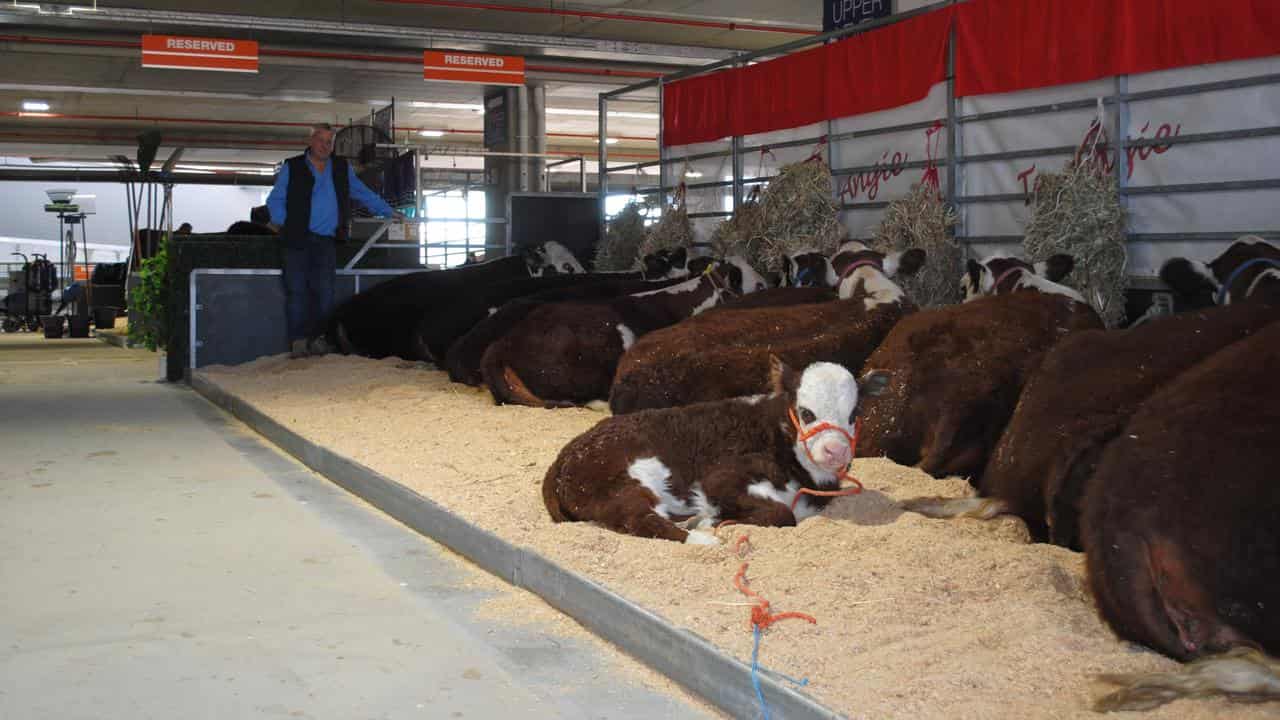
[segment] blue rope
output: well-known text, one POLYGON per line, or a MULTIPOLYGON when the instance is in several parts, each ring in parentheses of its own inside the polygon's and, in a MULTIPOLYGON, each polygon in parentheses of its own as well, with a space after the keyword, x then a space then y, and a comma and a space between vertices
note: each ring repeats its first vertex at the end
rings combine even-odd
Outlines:
POLYGON ((1244 263, 1234 270, 1220 287, 1215 300, 1217 305, 1221 305, 1229 291, 1230 287, 1240 275, 1245 270, 1255 265, 1263 264, 1280 268, 1280 261, 1269 258, 1255 258, 1244 263))
POLYGON ((799 680, 778 672, 759 667, 758 656, 762 632, 759 625, 753 626, 754 640, 751 670, 751 681, 761 708, 763 720, 770 720, 770 713, 764 698, 758 675, 762 671, 783 678, 800 687, 806 686, 809 681, 807 677, 799 680))
POLYGON ((768 707, 765 701, 759 681, 758 674, 759 669, 758 660, 758 653, 762 633, 759 625, 753 626, 754 632, 754 643, 752 655, 751 679, 759 704, 760 702, 763 720, 770 720, 770 715, 768 707))

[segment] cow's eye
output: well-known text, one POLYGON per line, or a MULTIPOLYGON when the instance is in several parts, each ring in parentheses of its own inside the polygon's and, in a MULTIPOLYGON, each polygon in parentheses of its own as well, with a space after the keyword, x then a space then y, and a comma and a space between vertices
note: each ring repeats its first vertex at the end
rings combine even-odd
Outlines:
POLYGON ((574 268, 568 263, 562 264, 562 268, 566 273, 570 274, 574 274, 574 268))
POLYGON ((801 407, 799 410, 799 417, 804 424, 809 424, 815 421, 815 414, 808 409, 801 407))

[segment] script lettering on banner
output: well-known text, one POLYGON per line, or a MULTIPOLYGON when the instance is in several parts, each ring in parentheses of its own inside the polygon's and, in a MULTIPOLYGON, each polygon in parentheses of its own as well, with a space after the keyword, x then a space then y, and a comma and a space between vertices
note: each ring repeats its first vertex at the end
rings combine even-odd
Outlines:
POLYGON ((424 80, 435 81, 500 85, 523 85, 525 81, 525 63, 523 57, 493 55, 429 50, 424 52, 424 80))
POLYGON ((823 0, 824 6, 824 33, 869 21, 886 17, 892 14, 892 0, 823 0))
POLYGON ((148 68, 183 69, 230 72, 255 73, 259 72, 259 50, 257 41, 228 39, 161 35, 142 35, 142 67, 148 68))

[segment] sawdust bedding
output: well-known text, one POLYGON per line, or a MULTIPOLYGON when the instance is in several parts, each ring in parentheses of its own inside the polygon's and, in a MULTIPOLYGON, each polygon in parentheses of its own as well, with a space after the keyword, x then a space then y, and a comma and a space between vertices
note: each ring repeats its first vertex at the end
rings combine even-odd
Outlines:
MULTIPOLYGON (((744 662, 750 662, 752 640, 744 598, 730 583, 743 561, 734 552, 738 536, 749 536, 747 577, 775 610, 813 614, 818 624, 789 619, 770 627, 761 643, 762 666, 810 682, 804 692, 851 718, 1096 718, 1087 708, 1108 687, 1092 679, 1096 673, 1170 671, 1176 662, 1117 639, 1096 615, 1085 582, 1083 556, 1055 546, 1028 543, 1026 530, 1017 519, 937 521, 899 511, 895 501, 919 495, 966 496, 970 487, 961 479, 938 480, 880 458, 855 461, 855 473, 868 489, 860 496, 837 499, 826 512, 793 528, 725 527, 717 531, 724 544, 710 548, 627 537, 585 523, 552 524, 539 494, 543 473, 563 445, 604 417, 588 409, 554 410, 493 406, 486 391, 450 383, 446 375, 423 364, 333 356, 293 361, 277 356, 232 368, 208 368, 206 377, 298 433, 380 472, 515 544, 527 546, 705 638, 744 662)), ((1280 717, 1276 704, 1244 705, 1211 699, 1176 701, 1151 713, 1121 715, 1164 720, 1280 717)))

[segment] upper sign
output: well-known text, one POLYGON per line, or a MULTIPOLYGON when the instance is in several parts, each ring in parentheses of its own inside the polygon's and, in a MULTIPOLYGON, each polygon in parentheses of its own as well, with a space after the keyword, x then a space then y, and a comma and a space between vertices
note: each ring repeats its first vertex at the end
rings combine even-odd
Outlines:
POLYGON ((889 16, 892 12, 892 0, 824 0, 824 33, 864 22, 889 16))
POLYGON ((454 52, 429 51, 424 51, 424 80, 507 85, 523 85, 525 81, 525 63, 523 57, 507 56, 454 52))
POLYGON ((188 69, 256 73, 259 68, 259 54, 257 41, 158 35, 142 35, 142 67, 154 68, 188 69))

